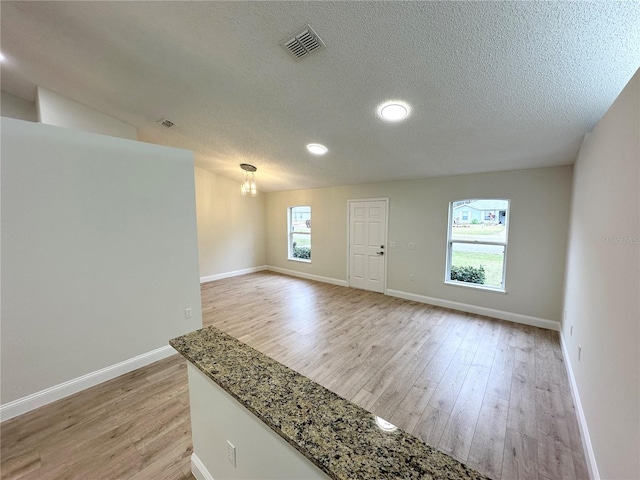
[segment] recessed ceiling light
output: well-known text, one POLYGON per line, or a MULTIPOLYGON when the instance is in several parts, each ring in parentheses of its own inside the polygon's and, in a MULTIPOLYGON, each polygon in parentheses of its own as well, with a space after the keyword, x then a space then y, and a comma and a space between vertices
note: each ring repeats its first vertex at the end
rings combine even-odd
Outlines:
POLYGON ((326 147, 320 144, 308 144, 306 147, 309 152, 315 155, 324 155, 328 150, 326 147))
POLYGON ((408 116, 409 112, 409 107, 406 103, 402 102, 395 101, 391 101, 383 104, 378 107, 378 114, 385 120, 395 122, 400 121, 404 119, 408 116))

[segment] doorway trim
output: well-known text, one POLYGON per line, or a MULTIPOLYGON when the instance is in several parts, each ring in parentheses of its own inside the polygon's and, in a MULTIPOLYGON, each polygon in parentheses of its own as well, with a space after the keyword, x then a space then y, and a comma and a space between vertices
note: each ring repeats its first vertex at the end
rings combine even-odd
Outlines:
POLYGON ((351 287, 350 266, 350 224, 351 220, 350 215, 352 203, 362 202, 379 201, 385 202, 385 210, 386 222, 384 234, 385 253, 384 258, 384 266, 383 293, 385 296, 387 293, 387 284, 388 252, 388 243, 389 217, 389 205, 390 201, 389 197, 378 197, 376 198, 359 198, 347 200, 347 233, 346 264, 347 272, 346 270, 347 287, 351 287))

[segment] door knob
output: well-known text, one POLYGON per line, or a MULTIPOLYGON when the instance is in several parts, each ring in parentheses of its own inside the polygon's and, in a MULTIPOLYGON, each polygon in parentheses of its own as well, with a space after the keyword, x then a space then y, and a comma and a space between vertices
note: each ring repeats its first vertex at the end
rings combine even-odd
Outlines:
POLYGON ((377 255, 381 256, 384 255, 384 252, 377 252, 377 255))

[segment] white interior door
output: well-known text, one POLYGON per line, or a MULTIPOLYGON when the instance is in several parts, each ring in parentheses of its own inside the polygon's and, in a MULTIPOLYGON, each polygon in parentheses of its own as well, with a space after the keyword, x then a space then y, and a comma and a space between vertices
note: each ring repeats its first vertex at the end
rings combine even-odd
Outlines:
POLYGON ((386 276, 386 250, 387 224, 387 200, 367 200, 363 201, 349 201, 349 286, 384 293, 386 276))

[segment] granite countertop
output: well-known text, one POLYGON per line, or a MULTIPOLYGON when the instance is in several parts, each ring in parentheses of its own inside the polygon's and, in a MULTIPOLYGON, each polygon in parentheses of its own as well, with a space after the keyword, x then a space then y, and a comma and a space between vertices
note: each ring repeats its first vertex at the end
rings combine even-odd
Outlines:
POLYGON ((384 431, 376 421, 376 416, 214 327, 207 327, 171 340, 170 345, 318 467, 334 479, 487 479, 483 475, 400 429, 384 431))

